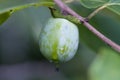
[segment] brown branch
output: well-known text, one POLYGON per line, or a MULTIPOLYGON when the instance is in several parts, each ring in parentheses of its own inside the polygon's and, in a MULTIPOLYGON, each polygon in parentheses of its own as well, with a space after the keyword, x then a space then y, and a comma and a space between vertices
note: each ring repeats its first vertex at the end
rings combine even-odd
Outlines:
POLYGON ((54 0, 55 3, 59 6, 61 10, 63 10, 67 12, 73 16, 79 19, 87 29, 88 29, 101 39, 103 41, 110 46, 115 50, 119 52, 120 52, 120 46, 112 41, 101 33, 97 30, 91 25, 81 16, 79 15, 74 11, 66 5, 60 0, 54 0))

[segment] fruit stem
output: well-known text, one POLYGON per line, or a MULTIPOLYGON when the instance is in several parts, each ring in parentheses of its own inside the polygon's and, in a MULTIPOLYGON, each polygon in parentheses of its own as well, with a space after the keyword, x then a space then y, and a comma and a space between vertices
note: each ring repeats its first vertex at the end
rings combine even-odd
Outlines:
POLYGON ((59 7, 60 8, 65 11, 67 12, 81 21, 82 24, 83 22, 83 25, 97 36, 103 41, 110 46, 115 50, 119 52, 120 54, 120 46, 105 36, 97 30, 90 24, 89 25, 88 21, 84 20, 86 19, 84 18, 78 14, 66 5, 60 0, 54 0, 54 1, 59 7))

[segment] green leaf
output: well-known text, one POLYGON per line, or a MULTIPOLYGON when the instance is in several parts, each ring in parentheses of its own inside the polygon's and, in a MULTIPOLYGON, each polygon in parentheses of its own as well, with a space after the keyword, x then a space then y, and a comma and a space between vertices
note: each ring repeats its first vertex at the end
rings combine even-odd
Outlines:
POLYGON ((11 15, 8 13, 12 13, 19 10, 33 6, 48 6, 46 7, 53 6, 54 5, 53 0, 0 0, 0 24, 1 24, 11 15))
POLYGON ((80 3, 87 8, 96 8, 105 4, 109 2, 109 0, 80 0, 80 3))
POLYGON ((11 10, 15 11, 13 10, 18 10, 30 7, 31 6, 53 6, 54 5, 53 0, 3 0, 5 1, 0 1, 0 6, 1 10, 0 8, 0 14, 7 11, 11 10))
POLYGON ((80 2, 84 7, 89 8, 95 8, 105 6, 107 6, 105 7, 112 11, 120 15, 120 0, 80 0, 80 2))
POLYGON ((4 12, 6 13, 0 14, 0 25, 9 18, 10 14, 10 12, 4 12))
POLYGON ((120 15, 120 0, 110 0, 108 4, 108 7, 107 8, 116 13, 119 15, 120 15))
POLYGON ((117 14, 120 15, 120 5, 118 6, 119 5, 115 5, 111 6, 108 6, 107 8, 117 14))
POLYGON ((120 80, 120 54, 119 56, 120 53, 118 53, 112 50, 107 48, 103 48, 103 50, 102 48, 99 55, 97 55, 97 56, 93 63, 92 64, 89 71, 90 80, 120 80))
POLYGON ((110 3, 119 3, 120 1, 120 0, 109 0, 110 3))

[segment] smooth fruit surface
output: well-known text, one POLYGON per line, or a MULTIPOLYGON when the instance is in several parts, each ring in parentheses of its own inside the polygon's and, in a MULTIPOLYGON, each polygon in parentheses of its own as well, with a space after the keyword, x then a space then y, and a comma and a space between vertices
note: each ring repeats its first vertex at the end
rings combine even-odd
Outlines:
POLYGON ((40 49, 40 50, 45 57, 49 60, 55 62, 65 62, 71 59, 72 59, 76 52, 78 47, 79 39, 79 35, 77 26, 69 21, 65 19, 59 18, 53 18, 49 19, 47 23, 43 29, 41 30, 39 43, 40 49))

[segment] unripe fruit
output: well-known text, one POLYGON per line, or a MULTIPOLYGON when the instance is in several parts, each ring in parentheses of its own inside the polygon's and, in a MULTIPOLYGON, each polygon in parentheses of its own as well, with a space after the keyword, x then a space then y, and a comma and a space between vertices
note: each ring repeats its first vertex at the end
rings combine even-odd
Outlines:
POLYGON ((47 59, 56 63, 57 62, 65 62, 71 59, 72 59, 76 52, 78 47, 79 39, 79 34, 77 26, 69 21, 65 19, 59 18, 50 18, 45 27, 43 27, 43 29, 41 31, 39 43, 40 49, 42 53, 47 59))

